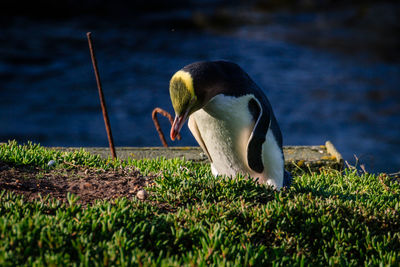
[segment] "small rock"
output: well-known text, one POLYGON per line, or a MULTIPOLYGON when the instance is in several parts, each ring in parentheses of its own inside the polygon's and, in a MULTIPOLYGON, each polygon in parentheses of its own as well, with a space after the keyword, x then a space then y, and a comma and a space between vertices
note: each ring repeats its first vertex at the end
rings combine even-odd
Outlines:
POLYGON ((148 195, 147 191, 146 191, 142 189, 143 190, 140 190, 137 192, 136 197, 141 200, 145 200, 148 196, 148 195))
POLYGON ((54 160, 50 160, 47 165, 50 167, 53 167, 56 163, 56 161, 54 160))
POLYGON ((88 183, 84 183, 83 186, 84 189, 90 189, 92 186, 92 184, 87 182, 88 183))

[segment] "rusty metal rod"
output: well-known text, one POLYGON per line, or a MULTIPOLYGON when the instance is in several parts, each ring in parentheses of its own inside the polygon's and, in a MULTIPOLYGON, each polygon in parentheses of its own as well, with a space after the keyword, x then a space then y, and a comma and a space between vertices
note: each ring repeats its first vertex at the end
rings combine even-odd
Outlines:
POLYGON ((112 157, 114 159, 117 157, 116 154, 110 124, 106 106, 105 99, 103 94, 102 87, 98 70, 96 57, 95 56, 94 49, 91 37, 91 32, 87 32, 87 36, 92 62, 95 74, 98 89, 101 106, 107 134, 112 157))
MULTIPOLYGON (((159 135, 161 141, 164 147, 168 147, 166 140, 159 123, 158 121, 157 114, 159 113, 164 116, 167 117, 171 124, 172 126, 173 122, 173 119, 170 113, 158 107, 154 109, 152 113, 152 118, 155 125, 155 127, 159 135)), ((177 137, 178 140, 182 139, 181 138, 180 134, 178 134, 177 137)))

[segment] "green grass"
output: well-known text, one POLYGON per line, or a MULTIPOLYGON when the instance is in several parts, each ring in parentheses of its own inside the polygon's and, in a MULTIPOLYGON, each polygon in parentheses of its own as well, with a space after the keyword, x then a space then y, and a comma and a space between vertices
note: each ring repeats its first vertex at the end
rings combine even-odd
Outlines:
POLYGON ((234 179, 213 177, 208 166, 178 159, 138 160, 120 161, 104 160, 83 151, 66 153, 48 150, 36 144, 19 145, 15 142, 0 145, 0 161, 46 169, 48 160, 57 160, 56 168, 68 168, 72 164, 107 169, 135 166, 143 173, 156 175, 156 185, 147 189, 150 193, 150 201, 141 202, 135 199, 119 199, 114 202, 99 202, 86 208, 77 204, 74 196, 70 195, 68 205, 49 199, 27 203, 20 196, 3 191, 0 197, 0 266, 33 265, 75 265, 94 266, 98 265, 139 266, 155 265, 172 266, 191 265, 204 266, 210 264, 224 266, 253 265, 296 266, 312 265, 321 266, 331 265, 352 266, 398 266, 400 262, 400 184, 386 177, 368 174, 358 174, 356 170, 346 170, 342 173, 332 170, 317 174, 304 174, 294 177, 293 187, 279 192, 240 177, 234 179))

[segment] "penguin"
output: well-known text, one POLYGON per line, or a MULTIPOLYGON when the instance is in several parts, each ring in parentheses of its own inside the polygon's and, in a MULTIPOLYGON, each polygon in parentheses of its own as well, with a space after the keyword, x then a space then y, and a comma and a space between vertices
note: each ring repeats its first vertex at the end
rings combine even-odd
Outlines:
POLYGON ((289 186, 292 179, 290 175, 284 168, 284 156, 282 148, 282 134, 268 99, 261 89, 238 64, 227 61, 202 61, 187 65, 173 75, 170 81, 169 89, 171 101, 175 112, 175 116, 169 136, 174 140, 187 120, 189 129, 211 163, 211 170, 214 175, 236 176, 238 174, 249 175, 257 179, 259 183, 270 185, 278 189, 289 186))

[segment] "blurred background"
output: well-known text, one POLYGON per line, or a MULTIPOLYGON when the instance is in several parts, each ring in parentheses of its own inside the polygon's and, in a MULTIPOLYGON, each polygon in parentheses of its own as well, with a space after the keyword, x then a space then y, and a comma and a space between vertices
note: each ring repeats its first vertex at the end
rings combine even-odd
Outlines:
MULTIPOLYGON (((268 0, 241 1, 161 0, 131 1, 118 0, 110 1, 78 0, 58 1, 2 1, 0 12, 0 143, 13 138, 20 142, 31 140, 46 146, 108 146, 99 100, 85 33, 91 30, 116 146, 161 146, 160 141, 151 118, 153 108, 160 107, 172 113, 168 89, 170 77, 183 66, 195 61, 224 59, 236 62, 243 67, 259 86, 263 88, 273 107, 283 133, 284 145, 319 145, 330 139, 348 162, 356 164, 354 154, 369 172, 398 172, 400 168, 400 8, 398 1, 268 0)), ((182 140, 171 145, 197 145, 186 126, 182 133, 182 140)), ((163 130, 168 136, 170 126, 166 119, 160 118, 163 130)))

